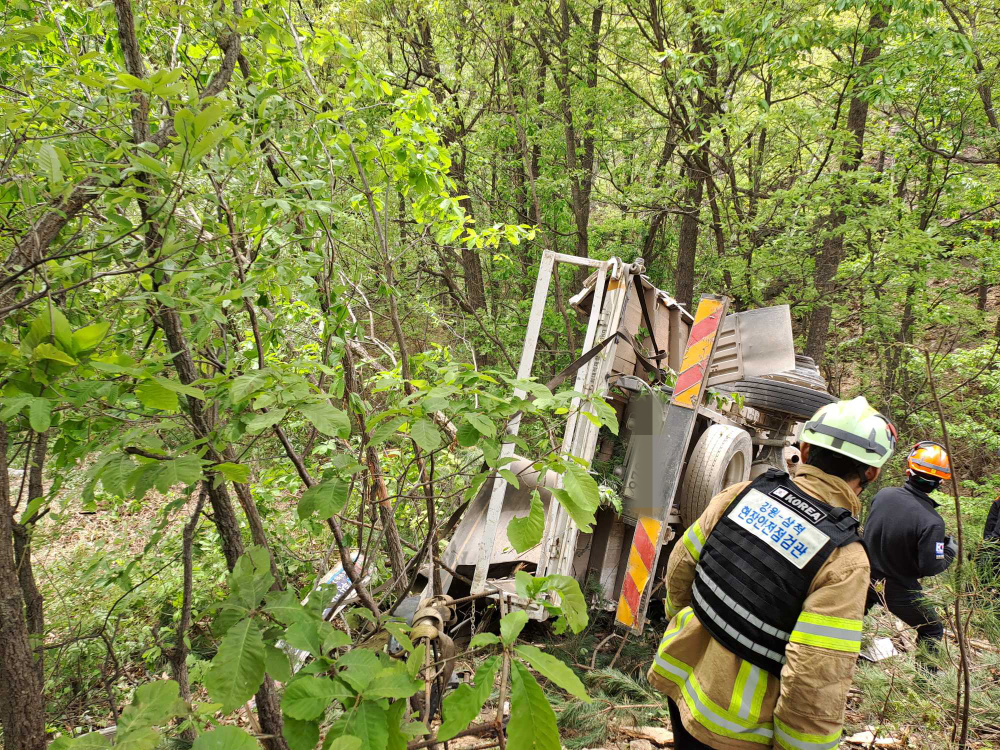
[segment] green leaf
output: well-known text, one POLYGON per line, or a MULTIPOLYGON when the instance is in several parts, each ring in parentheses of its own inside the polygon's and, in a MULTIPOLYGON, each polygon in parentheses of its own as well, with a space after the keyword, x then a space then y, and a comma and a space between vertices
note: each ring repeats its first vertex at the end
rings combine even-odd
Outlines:
POLYGON ((266 597, 266 611, 284 624, 289 625, 312 618, 312 616, 300 602, 295 592, 289 589, 285 589, 281 591, 269 593, 266 597))
POLYGON ((513 661, 511 665, 512 688, 511 697, 511 716, 508 725, 508 736, 507 747, 511 750, 559 750, 561 746, 554 712, 547 698, 530 671, 518 661, 513 661))
POLYGON ((192 746, 192 750, 259 750, 259 743, 243 730, 235 726, 221 726, 200 736, 192 746))
POLYGON ((178 714, 179 684, 173 680, 161 680, 140 685, 136 690, 131 704, 122 711, 118 721, 116 738, 118 744, 131 733, 164 723, 178 714))
POLYGON ((360 749, 365 750, 385 750, 388 744, 388 721, 386 711, 375 701, 363 700, 359 705, 331 728, 331 734, 336 737, 352 736, 360 740, 360 749))
POLYGON ((42 433, 49 429, 51 422, 51 403, 48 399, 42 398, 33 398, 29 406, 29 420, 32 430, 38 433, 42 433))
POLYGON ((350 645, 352 640, 349 635, 343 631, 335 629, 330 629, 324 638, 323 643, 323 650, 325 654, 335 649, 350 645))
POLYGON ((232 592, 230 602, 234 599, 247 610, 256 609, 274 583, 274 578, 271 572, 271 559, 267 548, 259 545, 253 545, 245 554, 241 555, 229 577, 230 588, 232 592))
POLYGON ((510 646, 517 638, 529 619, 527 612, 523 610, 514 610, 502 618, 500 622, 501 640, 505 646, 510 646))
POLYGON ((254 434, 259 433, 276 425, 284 418, 288 411, 286 408, 277 408, 264 413, 258 414, 248 421, 246 425, 247 432, 254 434))
POLYGON ((311 619, 293 623, 285 632, 284 640, 289 645, 297 649, 304 650, 317 657, 323 655, 323 640, 319 631, 319 620, 311 619))
POLYGON ((3 408, 0 412, 0 420, 6 420, 19 413, 32 401, 33 397, 29 396, 20 396, 12 398, 2 398, 3 408))
POLYGON ((141 403, 148 408, 174 412, 178 410, 179 404, 177 393, 172 390, 166 388, 160 383, 154 380, 145 380, 135 389, 135 394, 141 403))
POLYGON ((471 722, 478 716, 491 693, 500 662, 498 655, 485 660, 477 669, 474 678, 474 687, 463 683, 455 690, 445 696, 442 706, 443 720, 437 735, 438 741, 447 741, 468 727, 471 722))
POLYGON ((422 450, 429 452, 438 448, 442 442, 441 435, 435 424, 430 419, 422 418, 412 424, 410 430, 410 434, 413 439, 422 450))
POLYGON ((53 361, 72 366, 78 364, 77 360, 64 352, 52 344, 42 342, 33 349, 33 358, 37 360, 43 359, 53 361))
POLYGON ((586 626, 588 621, 587 606, 578 582, 570 576, 558 575, 553 575, 545 577, 533 577, 523 571, 519 571, 515 574, 518 595, 533 599, 543 592, 550 591, 559 593, 559 605, 549 607, 560 612, 574 633, 580 633, 586 626))
POLYGON ((338 437, 346 439, 350 434, 350 420, 346 412, 333 406, 330 402, 323 401, 299 407, 299 411, 309 420, 320 433, 327 436, 338 437))
POLYGON ((371 682, 381 665, 376 654, 368 649, 357 648, 346 653, 337 660, 337 667, 341 670, 338 676, 358 692, 362 692, 371 682))
POLYGON ((331 679, 308 675, 297 678, 286 686, 281 703, 282 711, 292 718, 307 721, 319 719, 340 692, 331 679))
POLYGON ((416 678, 424 666, 426 651, 426 647, 425 643, 419 643, 409 655, 406 663, 407 671, 411 678, 416 678))
POLYGON ((577 676, 564 662, 532 645, 523 644, 516 647, 515 652, 527 662, 541 675, 578 699, 590 704, 591 700, 583 684, 577 676))
POLYGON ((459 427, 457 431, 457 440, 460 447, 472 447, 480 440, 480 432, 469 422, 463 422, 459 427))
POLYGON ((318 721, 306 721, 298 720, 286 715, 283 719, 282 735, 288 743, 290 750, 314 750, 319 741, 320 733, 318 721))
POLYGON ((74 739, 66 736, 59 737, 49 745, 48 750, 104 750, 111 747, 110 740, 97 732, 93 732, 74 739))
POLYGON ((612 434, 619 435, 619 427, 616 413, 614 408, 608 404, 606 400, 594 395, 590 405, 592 410, 599 420, 601 425, 606 426, 612 434))
POLYGON ((226 480, 242 484, 248 482, 250 475, 250 467, 244 464, 225 462, 212 467, 212 468, 222 474, 226 480))
POLYGON ((174 392, 196 398, 203 401, 205 400, 205 395, 203 391, 196 387, 184 384, 176 380, 160 377, 155 377, 154 380, 165 388, 174 392))
POLYGON ((254 393, 263 388, 267 382, 269 377, 268 373, 261 371, 256 371, 239 376, 233 380, 230 386, 230 395, 233 403, 236 404, 244 400, 254 393))
POLYGON ((265 670, 265 650, 261 631, 253 620, 246 618, 229 629, 222 641, 209 669, 204 678, 204 684, 212 699, 222 705, 222 712, 228 713, 245 703, 252 697, 264 680, 265 670))
POLYGON ((123 453, 111 457, 99 474, 100 480, 105 491, 118 497, 125 497, 129 494, 128 485, 128 477, 135 470, 135 465, 130 456, 123 453))
POLYGON ((63 174, 61 162, 58 152, 54 146, 46 142, 40 147, 38 157, 39 170, 44 174, 52 185, 57 185, 62 183, 63 179, 63 174))
POLYGON ((495 634, 488 632, 484 632, 476 635, 472 638, 469 644, 469 648, 470 650, 500 643, 500 639, 495 634))
POLYGON ((271 645, 267 645, 265 651, 265 671, 275 680, 282 683, 287 683, 291 680, 292 676, 291 668, 287 654, 282 650, 271 645))
POLYGON ((537 490, 532 490, 529 514, 524 518, 516 517, 509 522, 507 529, 507 537, 517 553, 522 553, 540 543, 544 529, 544 507, 537 490))
POLYGON ((91 350, 97 346, 104 338, 110 327, 110 322, 103 322, 90 325, 73 332, 72 337, 75 351, 81 353, 91 350))
POLYGON ((29 336, 24 340, 31 348, 48 339, 50 344, 53 339, 65 351, 71 351, 73 346, 72 332, 69 322, 63 313, 52 305, 31 322, 29 336))
POLYGON ((349 484, 339 479, 332 479, 313 486, 304 492, 298 503, 298 515, 300 519, 304 519, 317 512, 321 520, 325 520, 341 512, 347 504, 349 484))
POLYGON ((364 690, 365 697, 372 698, 380 698, 399 699, 408 698, 418 692, 424 685, 423 681, 410 678, 402 664, 382 669, 377 672, 371 682, 364 690))
POLYGON ((385 629, 400 643, 407 652, 413 652, 414 645, 409 637, 408 633, 409 627, 399 622, 393 622, 391 621, 384 624, 385 629))
POLYGON ((361 750, 363 746, 360 738, 350 735, 342 735, 333 739, 329 739, 324 744, 324 750, 361 750))
POLYGON ((476 430, 484 436, 492 438, 496 436, 496 427, 492 420, 481 414, 474 412, 464 413, 465 419, 476 428, 476 430))
POLYGON ((575 464, 569 464, 563 476, 563 485, 572 502, 568 505, 563 502, 581 531, 589 533, 595 521, 594 515, 600 504, 600 498, 598 486, 594 479, 587 471, 575 464))
POLYGON ((391 704, 387 713, 387 725, 389 733, 388 743, 386 750, 406 750, 409 737, 404 732, 402 728, 403 722, 407 708, 407 701, 400 700, 391 704))
POLYGON ((176 485, 190 485, 202 479, 202 460, 194 456, 183 456, 176 459, 155 462, 152 468, 152 482, 158 491, 165 494, 176 485))
POLYGON ((144 727, 117 738, 115 745, 116 750, 155 750, 160 744, 162 740, 161 732, 151 727, 144 727))

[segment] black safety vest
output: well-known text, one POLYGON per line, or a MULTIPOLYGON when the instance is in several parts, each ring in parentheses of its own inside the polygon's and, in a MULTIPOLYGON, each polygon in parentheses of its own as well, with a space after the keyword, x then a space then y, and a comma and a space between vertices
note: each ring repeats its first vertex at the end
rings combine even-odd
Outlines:
POLYGON ((847 509, 834 507, 811 496, 795 485, 786 473, 773 468, 755 480, 733 500, 707 538, 695 570, 692 607, 700 622, 718 642, 745 660, 777 676, 785 661, 785 649, 815 575, 836 548, 861 540, 857 532, 858 522, 847 509))

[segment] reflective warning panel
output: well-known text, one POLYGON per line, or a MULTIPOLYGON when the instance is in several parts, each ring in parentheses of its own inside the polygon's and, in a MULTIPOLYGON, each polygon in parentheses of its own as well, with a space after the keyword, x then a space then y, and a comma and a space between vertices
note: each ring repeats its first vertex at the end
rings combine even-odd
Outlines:
POLYGON ((725 301, 709 298, 701 298, 691 330, 675 386, 671 403, 691 409, 695 409, 699 403, 714 344, 724 316, 725 301))

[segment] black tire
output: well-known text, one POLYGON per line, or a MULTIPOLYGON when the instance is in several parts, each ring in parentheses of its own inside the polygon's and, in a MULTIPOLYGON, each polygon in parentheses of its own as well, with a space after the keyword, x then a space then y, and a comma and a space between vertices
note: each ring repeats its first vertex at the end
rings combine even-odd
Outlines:
POLYGON ((753 448, 751 435, 741 428, 728 425, 712 424, 702 434, 690 456, 682 481, 678 501, 678 512, 685 527, 694 522, 706 508, 713 497, 727 487, 749 479, 753 448))
POLYGON ((727 390, 743 394, 745 406, 761 411, 774 412, 802 418, 809 418, 820 408, 837 400, 835 396, 825 392, 774 380, 756 377, 752 377, 729 384, 727 390))

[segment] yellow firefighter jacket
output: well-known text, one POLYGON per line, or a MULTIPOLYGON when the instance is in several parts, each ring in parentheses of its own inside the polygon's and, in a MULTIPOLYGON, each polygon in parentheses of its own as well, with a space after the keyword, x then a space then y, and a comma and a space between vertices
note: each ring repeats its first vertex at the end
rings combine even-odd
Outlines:
MULTIPOLYGON (((671 619, 648 675, 650 683, 677 703, 684 727, 698 740, 720 750, 770 747, 788 750, 823 750, 839 746, 847 696, 859 651, 865 600, 870 576, 868 556, 859 542, 836 549, 815 575, 801 614, 786 649, 786 660, 780 679, 731 653, 704 629, 690 607, 692 584, 703 544, 730 503, 749 483, 738 484, 716 495, 700 518, 688 528, 670 555, 667 572, 667 611, 671 619)), ((806 492, 834 506, 845 507, 856 517, 860 509, 859 499, 845 481, 804 464, 793 481, 806 492)))

